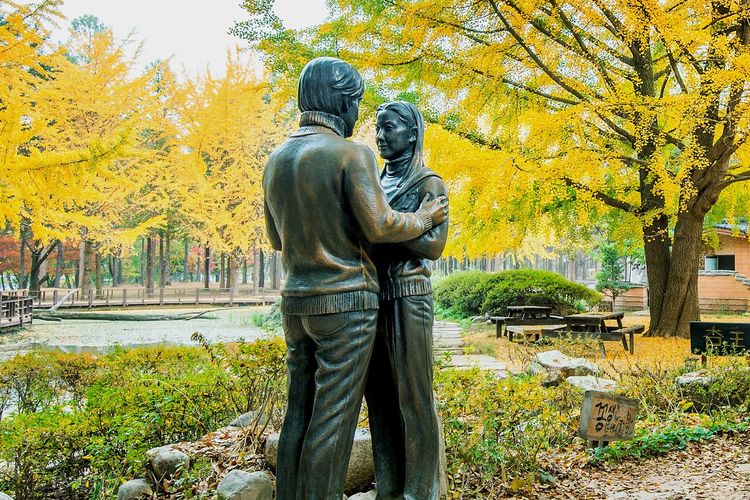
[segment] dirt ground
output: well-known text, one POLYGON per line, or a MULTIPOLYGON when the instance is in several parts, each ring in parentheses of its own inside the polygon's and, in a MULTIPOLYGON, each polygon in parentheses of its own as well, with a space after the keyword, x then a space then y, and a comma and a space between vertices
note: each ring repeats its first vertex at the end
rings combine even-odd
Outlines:
MULTIPOLYGON (((509 342, 507 338, 495 338, 496 326, 491 324, 475 324, 462 337, 473 352, 490 355, 507 364, 510 372, 519 372, 525 370, 536 353, 558 348, 570 356, 585 357, 597 363, 605 376, 616 378, 618 373, 639 371, 643 369, 658 370, 667 370, 698 362, 698 357, 690 353, 690 339, 676 338, 654 338, 635 335, 635 351, 632 356, 624 350, 620 342, 604 341, 607 356, 606 360, 601 358, 597 342, 589 341, 551 340, 549 344, 538 345, 531 343, 509 342)), ((746 322, 750 319, 746 316, 728 315, 703 315, 703 321, 746 322)), ((643 324, 647 327, 649 319, 647 315, 627 313, 622 321, 624 326, 643 324)), ((713 357, 709 363, 729 363, 736 360, 730 357, 713 357)))
MULTIPOLYGON (((690 443, 685 449, 650 459, 631 460, 616 464, 588 465, 587 454, 581 450, 565 452, 555 456, 547 457, 548 469, 557 480, 551 484, 536 485, 532 495, 517 498, 560 499, 579 499, 696 500, 750 500, 750 433, 719 436, 701 443, 690 443)), ((495 325, 475 325, 462 336, 471 351, 490 355, 507 364, 510 372, 520 372, 526 369, 531 359, 536 353, 557 348, 570 355, 589 358, 600 366, 605 377, 616 378, 619 374, 643 371, 665 371, 684 366, 698 363, 697 357, 690 354, 690 339, 635 337, 635 353, 631 355, 623 349, 619 342, 605 342, 607 358, 601 359, 596 341, 555 341, 541 345, 509 341, 505 338, 495 338, 495 325)), ((704 315, 703 321, 748 322, 748 316, 704 315)), ((648 315, 626 314, 623 325, 648 324, 648 315)), ((729 357, 711 357, 708 365, 727 363, 738 360, 729 357)))
POLYGON ((740 434, 720 436, 705 442, 691 444, 685 449, 654 458, 611 465, 593 466, 579 465, 575 458, 558 457, 554 460, 558 482, 537 487, 532 498, 547 499, 573 499, 704 500, 750 500, 750 434, 740 434))

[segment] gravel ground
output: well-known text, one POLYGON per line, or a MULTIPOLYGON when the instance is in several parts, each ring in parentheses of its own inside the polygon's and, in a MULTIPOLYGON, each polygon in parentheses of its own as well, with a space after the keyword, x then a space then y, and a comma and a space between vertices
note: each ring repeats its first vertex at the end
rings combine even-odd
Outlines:
POLYGON ((702 500, 750 500, 750 434, 744 433, 717 437, 706 442, 690 444, 686 449, 655 458, 597 467, 585 466, 576 466, 574 462, 560 467, 557 484, 536 488, 534 498, 565 499, 575 499, 702 500))

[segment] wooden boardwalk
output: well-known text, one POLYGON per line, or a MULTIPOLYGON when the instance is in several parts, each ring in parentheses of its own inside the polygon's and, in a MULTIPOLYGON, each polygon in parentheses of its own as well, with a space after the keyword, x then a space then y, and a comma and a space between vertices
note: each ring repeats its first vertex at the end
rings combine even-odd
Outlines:
POLYGON ((0 293, 0 329, 15 327, 19 327, 32 322, 33 299, 25 294, 23 290, 16 292, 4 292, 0 293))
POLYGON ((48 309, 65 299, 58 307, 65 308, 132 307, 149 306, 210 305, 227 305, 231 306, 264 305, 273 304, 279 297, 279 290, 264 290, 254 291, 249 288, 230 288, 232 289, 171 287, 148 289, 128 287, 129 288, 105 288, 99 295, 93 289, 84 294, 77 290, 73 291, 66 289, 45 289, 33 294, 33 308, 48 309))

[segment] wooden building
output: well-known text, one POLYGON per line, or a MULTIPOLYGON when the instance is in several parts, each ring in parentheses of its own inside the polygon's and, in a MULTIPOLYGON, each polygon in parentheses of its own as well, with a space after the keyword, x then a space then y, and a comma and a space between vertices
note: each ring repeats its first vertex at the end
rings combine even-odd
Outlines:
MULTIPOLYGON (((699 305, 702 312, 722 313, 721 312, 733 313, 750 311, 750 239, 748 239, 748 224, 744 222, 736 226, 725 224, 714 226, 718 239, 718 247, 706 249, 698 279, 698 287, 699 305)), ((644 309, 648 307, 648 288, 638 285, 616 301, 615 308, 619 310, 629 310, 644 309)))

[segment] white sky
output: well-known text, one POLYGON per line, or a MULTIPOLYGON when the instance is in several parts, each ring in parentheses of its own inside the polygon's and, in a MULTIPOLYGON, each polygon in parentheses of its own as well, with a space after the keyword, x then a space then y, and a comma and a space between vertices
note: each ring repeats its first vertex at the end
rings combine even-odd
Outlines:
MULTIPOLYGON (((105 26, 112 26, 116 38, 122 38, 135 29, 134 40, 143 42, 141 60, 143 65, 158 59, 165 60, 171 57, 171 66, 180 75, 183 67, 188 73, 193 74, 209 65, 214 72, 223 71, 227 48, 237 45, 245 48, 246 42, 226 33, 235 21, 246 19, 248 14, 239 6, 242 0, 97 0, 65 0, 61 10, 68 20, 60 22, 60 28, 52 35, 59 41, 67 39, 70 22, 77 17, 87 14, 95 15, 105 26)), ((287 27, 298 28, 320 23, 326 16, 325 0, 276 0, 275 10, 287 27)))

